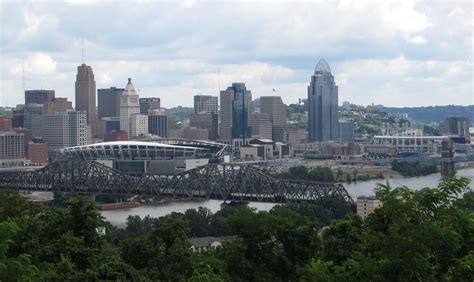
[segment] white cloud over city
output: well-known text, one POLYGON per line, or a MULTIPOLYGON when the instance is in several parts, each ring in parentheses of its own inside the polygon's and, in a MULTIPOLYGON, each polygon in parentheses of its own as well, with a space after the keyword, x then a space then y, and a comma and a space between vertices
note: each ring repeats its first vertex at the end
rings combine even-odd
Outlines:
POLYGON ((1 106, 23 103, 23 71, 26 89, 56 89, 56 96, 74 100, 74 83, 77 66, 82 62, 81 50, 83 45, 85 62, 93 67, 98 88, 114 86, 123 87, 130 76, 143 97, 159 96, 165 107, 192 105, 192 96, 199 93, 218 95, 218 86, 223 89, 233 82, 245 82, 255 97, 274 94, 273 87, 286 103, 293 103, 307 95, 307 87, 316 64, 323 56, 329 63, 339 88, 340 101, 346 100, 363 105, 374 103, 393 106, 441 105, 452 104, 465 105, 474 104, 472 59, 474 26, 471 1, 366 1, 258 2, 249 1, 235 2, 221 1, 217 2, 189 1, 171 2, 143 1, 6 1, 0 3, 0 60, 1 106))

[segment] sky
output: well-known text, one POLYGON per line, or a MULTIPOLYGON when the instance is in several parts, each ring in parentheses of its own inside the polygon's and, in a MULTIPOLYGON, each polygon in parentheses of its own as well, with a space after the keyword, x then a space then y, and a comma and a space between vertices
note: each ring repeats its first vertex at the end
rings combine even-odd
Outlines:
POLYGON ((129 76, 141 97, 160 97, 163 107, 192 106, 194 94, 217 94, 233 82, 245 82, 253 97, 279 95, 287 105, 307 96, 307 87, 319 58, 326 58, 339 89, 339 104, 346 100, 356 104, 367 105, 373 103, 389 106, 474 105, 473 83, 474 79, 472 60, 474 20, 471 1, 444 0, 440 1, 381 1, 349 0, 272 2, 268 1, 123 1, 94 0, 42 1, 0 0, 0 106, 13 106, 24 102, 24 89, 54 89, 57 97, 65 97, 74 102, 74 86, 77 66, 84 62, 93 67, 97 88, 125 87, 129 76))

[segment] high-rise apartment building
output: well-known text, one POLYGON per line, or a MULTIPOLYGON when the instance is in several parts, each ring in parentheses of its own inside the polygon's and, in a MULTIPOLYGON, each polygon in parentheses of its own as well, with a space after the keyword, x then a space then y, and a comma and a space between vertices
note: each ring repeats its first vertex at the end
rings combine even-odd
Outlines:
POLYGON ((149 112, 148 119, 148 133, 162 137, 168 137, 169 132, 168 131, 168 116, 163 112, 156 110, 154 110, 149 112))
POLYGON ((35 138, 41 138, 43 134, 42 130, 43 114, 43 104, 37 104, 31 103, 26 105, 23 109, 24 127, 32 130, 32 137, 35 138))
POLYGON ((316 66, 314 74, 311 79, 311 83, 308 87, 308 110, 309 118, 308 122, 309 140, 311 142, 325 142, 330 140, 339 141, 339 131, 338 96, 338 87, 335 82, 328 63, 323 59, 321 59, 316 66))
POLYGON ((140 112, 142 114, 146 115, 148 114, 150 110, 159 110, 161 106, 160 102, 160 98, 154 97, 150 97, 152 98, 139 98, 140 112))
POLYGON ((140 113, 139 97, 131 81, 131 78, 128 78, 128 82, 123 93, 121 97, 120 112, 120 130, 127 131, 130 137, 131 135, 130 119, 131 115, 140 113))
POLYGON ((75 101, 76 105, 75 109, 78 111, 85 111, 87 114, 87 123, 90 127, 91 132, 92 136, 96 136, 99 134, 98 125, 98 119, 96 105, 96 84, 91 66, 84 64, 84 63, 77 67, 77 72, 75 86, 75 101))
POLYGON ((251 108, 251 91, 246 89, 245 83, 234 83, 224 91, 220 92, 221 107, 220 112, 220 133, 219 139, 226 141, 236 138, 251 138, 251 130, 249 126, 249 113, 253 112, 251 108))
POLYGON ((53 115, 56 111, 60 111, 64 110, 73 109, 72 106, 72 102, 67 100, 67 98, 61 98, 57 97, 59 98, 54 98, 53 100, 46 102, 43 103, 43 115, 53 115))
POLYGON ((84 111, 65 110, 63 111, 58 111, 51 115, 44 116, 43 121, 43 142, 48 144, 49 150, 53 150, 58 149, 75 146, 87 145, 87 113, 84 111))
POLYGON ((25 90, 25 105, 33 103, 36 104, 40 104, 53 100, 55 97, 55 90, 25 90))
POLYGON ((218 96, 204 95, 199 94, 194 96, 194 115, 205 114, 218 113, 218 96))
POLYGON ((130 137, 134 137, 138 136, 145 135, 148 133, 148 116, 146 115, 141 114, 137 113, 139 114, 132 114, 130 117, 130 137))
POLYGON ((24 136, 22 133, 18 133, 11 131, 2 131, 0 134, 0 161, 2 164, 6 161, 11 161, 25 158, 25 153, 24 136))
POLYGON ((121 96, 125 89, 123 88, 109 87, 111 88, 102 88, 97 90, 98 94, 98 113, 99 119, 106 117, 120 117, 120 110, 121 96))

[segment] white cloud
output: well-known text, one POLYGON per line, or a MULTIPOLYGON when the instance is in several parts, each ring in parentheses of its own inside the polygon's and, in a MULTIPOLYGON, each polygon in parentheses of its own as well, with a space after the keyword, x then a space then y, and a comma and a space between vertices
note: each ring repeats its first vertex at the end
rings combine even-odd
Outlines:
POLYGON ((415 44, 423 44, 427 42, 427 41, 424 37, 420 36, 416 36, 414 37, 410 37, 406 40, 410 43, 415 44))
POLYGON ((461 1, 372 1, 368 0, 295 2, 219 2, 185 1, 165 3, 143 0, 130 5, 127 1, 74 1, 66 3, 54 2, 1 2, 0 39, 1 48, 0 83, 8 94, 7 101, 11 105, 22 102, 22 58, 25 57, 25 70, 27 74, 27 88, 44 87, 56 89, 59 96, 73 97, 76 66, 81 62, 81 45, 84 40, 85 61, 93 67, 98 87, 124 86, 130 76, 143 96, 160 96, 166 106, 192 104, 192 95, 199 93, 218 94, 217 67, 220 66, 220 87, 225 89, 231 82, 244 81, 255 96, 269 95, 274 87, 288 104, 306 96, 306 89, 315 64, 323 56, 330 64, 340 88, 341 98, 362 104, 372 102, 397 105, 403 103, 413 105, 459 103, 471 103, 466 97, 472 96, 472 61, 473 30, 472 5, 461 1))

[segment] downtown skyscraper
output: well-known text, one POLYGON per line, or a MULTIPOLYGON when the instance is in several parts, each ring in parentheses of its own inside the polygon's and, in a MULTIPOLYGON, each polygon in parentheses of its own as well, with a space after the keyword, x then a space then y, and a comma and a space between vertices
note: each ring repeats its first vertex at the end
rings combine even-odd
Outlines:
POLYGON ((99 132, 98 127, 98 118, 96 104, 96 84, 91 66, 89 66, 84 63, 77 67, 77 72, 75 86, 75 101, 76 105, 75 109, 78 111, 83 111, 87 112, 87 123, 90 128, 92 136, 97 136, 99 132))
POLYGON ((220 103, 221 101, 220 120, 221 120, 219 134, 219 139, 226 141, 229 141, 236 138, 251 138, 251 131, 249 125, 249 115, 253 110, 251 103, 251 91, 247 90, 245 83, 232 83, 232 85, 225 90, 220 92, 220 103))
POLYGON ((309 115, 308 120, 309 142, 314 142, 339 141, 339 125, 338 102, 338 87, 335 82, 328 63, 323 59, 321 59, 316 66, 314 74, 308 87, 308 111, 309 115))
POLYGON ((131 81, 131 78, 128 78, 128 82, 123 93, 121 97, 120 112, 120 130, 127 131, 130 137, 131 131, 131 116, 135 114, 140 114, 139 96, 136 91, 131 81))

